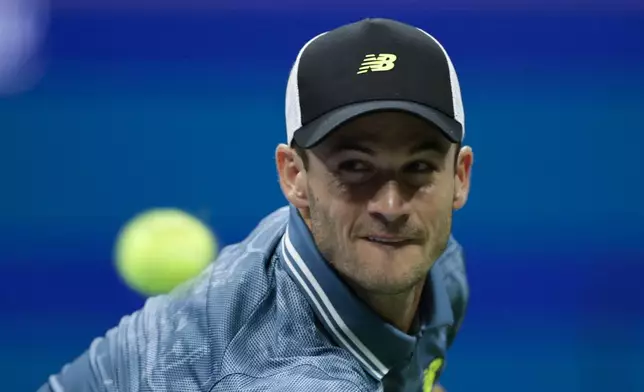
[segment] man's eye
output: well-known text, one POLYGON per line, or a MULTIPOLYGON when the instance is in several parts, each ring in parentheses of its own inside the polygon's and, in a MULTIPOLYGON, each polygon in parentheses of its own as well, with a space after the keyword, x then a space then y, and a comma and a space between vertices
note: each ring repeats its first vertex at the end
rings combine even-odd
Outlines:
POLYGON ((363 161, 357 160, 348 160, 350 161, 345 161, 340 164, 338 168, 342 171, 349 172, 367 172, 371 170, 371 166, 367 163, 363 161))
POLYGON ((428 162, 424 161, 416 161, 409 164, 405 167, 405 171, 407 172, 414 173, 428 173, 432 172, 436 170, 436 166, 428 162))

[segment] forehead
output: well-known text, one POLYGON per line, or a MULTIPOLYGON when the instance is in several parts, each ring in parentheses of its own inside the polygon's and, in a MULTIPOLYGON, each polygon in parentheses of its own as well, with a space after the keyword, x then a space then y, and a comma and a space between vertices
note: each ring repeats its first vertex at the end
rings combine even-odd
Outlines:
POLYGON ((423 149, 432 149, 442 152, 446 152, 451 144, 441 131, 427 121, 412 114, 396 111, 382 111, 363 115, 349 121, 334 130, 320 145, 321 149, 328 150, 342 149, 348 146, 362 146, 377 150, 387 151, 423 149))

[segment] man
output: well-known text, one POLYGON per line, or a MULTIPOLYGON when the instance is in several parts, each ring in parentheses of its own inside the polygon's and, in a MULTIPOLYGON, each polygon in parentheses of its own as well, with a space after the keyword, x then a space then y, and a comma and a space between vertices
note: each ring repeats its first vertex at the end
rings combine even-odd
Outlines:
POLYGON ((445 51, 433 37, 414 27, 387 19, 366 19, 314 37, 298 54, 287 85, 286 114, 288 144, 277 146, 276 159, 280 185, 290 205, 267 216, 243 242, 224 248, 217 260, 198 278, 171 294, 149 299, 143 309, 123 319, 119 325, 92 343, 88 351, 44 384, 40 391, 275 391, 431 391, 444 366, 445 356, 463 319, 468 293, 461 248, 451 236, 452 211, 461 208, 467 200, 473 156, 470 148, 460 146, 463 138, 463 112, 457 76, 445 51))

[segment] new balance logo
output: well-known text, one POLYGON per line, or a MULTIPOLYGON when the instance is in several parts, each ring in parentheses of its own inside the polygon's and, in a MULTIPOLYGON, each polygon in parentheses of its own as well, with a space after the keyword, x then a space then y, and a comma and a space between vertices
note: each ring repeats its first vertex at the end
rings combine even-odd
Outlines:
POLYGON ((395 66, 394 62, 397 60, 397 56, 393 54, 383 54, 385 53, 377 55, 377 58, 375 54, 368 54, 363 61, 357 73, 357 74, 361 74, 366 73, 370 71, 375 72, 392 70, 395 66))

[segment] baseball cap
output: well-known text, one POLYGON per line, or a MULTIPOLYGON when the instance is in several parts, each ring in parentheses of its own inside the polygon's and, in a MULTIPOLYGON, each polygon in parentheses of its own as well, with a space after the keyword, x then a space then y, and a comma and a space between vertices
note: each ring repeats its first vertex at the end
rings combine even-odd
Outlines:
POLYGON ((460 87, 454 67, 445 49, 433 36, 418 28, 395 20, 379 18, 368 18, 320 34, 308 41, 300 50, 290 73, 287 85, 285 110, 288 143, 296 142, 302 148, 311 148, 340 125, 358 116, 375 111, 392 110, 403 111, 414 114, 434 124, 451 142, 461 142, 464 136, 464 115, 460 87))

